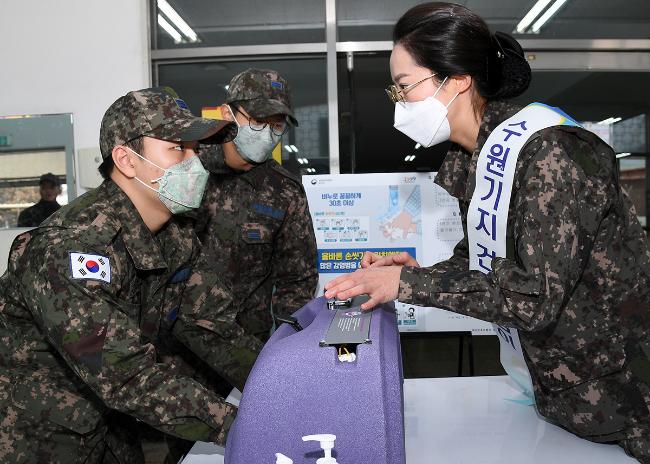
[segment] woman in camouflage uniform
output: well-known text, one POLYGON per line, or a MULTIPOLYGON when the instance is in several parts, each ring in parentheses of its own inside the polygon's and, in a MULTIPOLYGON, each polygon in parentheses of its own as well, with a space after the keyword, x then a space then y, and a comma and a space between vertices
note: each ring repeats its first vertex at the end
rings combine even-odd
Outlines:
POLYGON ((467 217, 477 181, 477 164, 481 150, 493 129, 522 109, 505 101, 525 92, 532 74, 519 44, 507 34, 492 35, 482 19, 464 7, 445 3, 427 3, 412 8, 395 24, 391 71, 395 85, 390 89, 391 99, 419 108, 417 118, 405 118, 396 104, 396 127, 418 142, 425 136, 434 144, 449 139, 454 143, 434 181, 459 200, 465 235, 449 260, 424 268, 406 254, 383 258, 367 253, 360 270, 331 281, 326 287, 326 297, 346 298, 366 293, 372 296, 363 309, 398 298, 403 303, 439 307, 519 330, 524 359, 532 378, 537 410, 549 420, 586 439, 597 442, 616 442, 641 462, 650 463, 650 345, 648 334, 650 306, 650 255, 646 237, 628 197, 619 186, 615 153, 602 139, 578 126, 554 126, 535 132, 521 148, 514 171, 505 239, 505 257, 494 257, 486 273, 470 269, 467 217))

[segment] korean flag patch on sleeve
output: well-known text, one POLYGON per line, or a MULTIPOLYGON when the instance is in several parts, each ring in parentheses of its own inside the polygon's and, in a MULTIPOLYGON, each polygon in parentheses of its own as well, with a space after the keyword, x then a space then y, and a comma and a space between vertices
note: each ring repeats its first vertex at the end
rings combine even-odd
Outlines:
POLYGON ((111 282, 111 278, 110 261, 108 257, 97 255, 73 252, 70 252, 70 261, 72 276, 73 279, 81 279, 100 280, 109 283, 111 282))

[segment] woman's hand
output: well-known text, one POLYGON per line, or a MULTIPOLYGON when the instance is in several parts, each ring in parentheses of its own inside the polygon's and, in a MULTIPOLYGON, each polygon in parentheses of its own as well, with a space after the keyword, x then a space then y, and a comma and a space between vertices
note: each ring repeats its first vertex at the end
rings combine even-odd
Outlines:
POLYGON ((350 274, 346 274, 331 281, 325 285, 325 298, 334 298, 342 300, 364 294, 370 295, 370 299, 360 306, 362 310, 369 310, 380 304, 395 300, 398 296, 401 270, 403 266, 395 264, 360 269, 350 274))
POLYGON ((362 268, 378 267, 383 266, 406 266, 419 267, 419 263, 407 252, 402 252, 394 255, 382 256, 372 252, 365 252, 362 259, 361 264, 362 268))

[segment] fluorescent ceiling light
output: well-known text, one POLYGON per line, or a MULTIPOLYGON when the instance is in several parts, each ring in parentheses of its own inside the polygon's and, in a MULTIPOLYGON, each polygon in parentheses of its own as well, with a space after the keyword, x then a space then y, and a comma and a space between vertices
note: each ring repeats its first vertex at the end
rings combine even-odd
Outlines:
POLYGON ((194 30, 192 29, 166 0, 157 0, 157 6, 164 14, 174 25, 177 28, 184 34, 190 42, 198 42, 198 37, 194 30))
POLYGON ((416 150, 422 147, 423 146, 419 143, 416 143, 415 147, 413 148, 416 150))
POLYGON ((415 159, 415 155, 407 155, 404 160, 404 161, 409 162, 414 160, 415 159))
POLYGON ((525 33, 527 29, 530 25, 545 8, 550 4, 552 0, 538 0, 535 4, 530 10, 522 19, 515 28, 515 32, 520 33, 525 33))
POLYGON ((627 152, 623 153, 620 153, 616 154, 616 158, 622 158, 626 157, 631 156, 631 153, 627 152))
POLYGON ((158 14, 158 24, 173 38, 175 43, 180 43, 182 40, 182 36, 162 15, 158 14))
POLYGON ((283 147, 289 152, 298 153, 299 150, 298 149, 295 145, 289 144, 288 144, 283 147))
POLYGON ((613 124, 622 120, 622 117, 611 117, 598 122, 598 124, 609 125, 613 124))
POLYGON ((537 33, 557 12, 568 0, 555 0, 555 3, 534 23, 531 29, 532 33, 537 33))

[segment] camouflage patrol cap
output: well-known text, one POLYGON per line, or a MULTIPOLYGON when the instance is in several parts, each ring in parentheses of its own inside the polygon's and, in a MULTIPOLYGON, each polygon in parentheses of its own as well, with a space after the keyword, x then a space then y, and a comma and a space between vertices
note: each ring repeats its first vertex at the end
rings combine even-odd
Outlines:
POLYGON ((132 91, 119 98, 108 108, 102 120, 100 132, 100 150, 104 159, 110 157, 115 146, 121 145, 141 136, 147 136, 159 139, 178 142, 185 141, 200 141, 204 143, 222 143, 232 137, 236 132, 235 125, 228 121, 200 118, 193 115, 184 101, 180 99, 174 90, 169 87, 158 87, 132 91))
POLYGON ((248 114, 257 119, 279 114, 286 115, 290 123, 297 127, 298 122, 293 113, 290 95, 290 89, 285 79, 281 77, 276 70, 250 68, 232 77, 228 89, 227 103, 237 102, 248 114))

